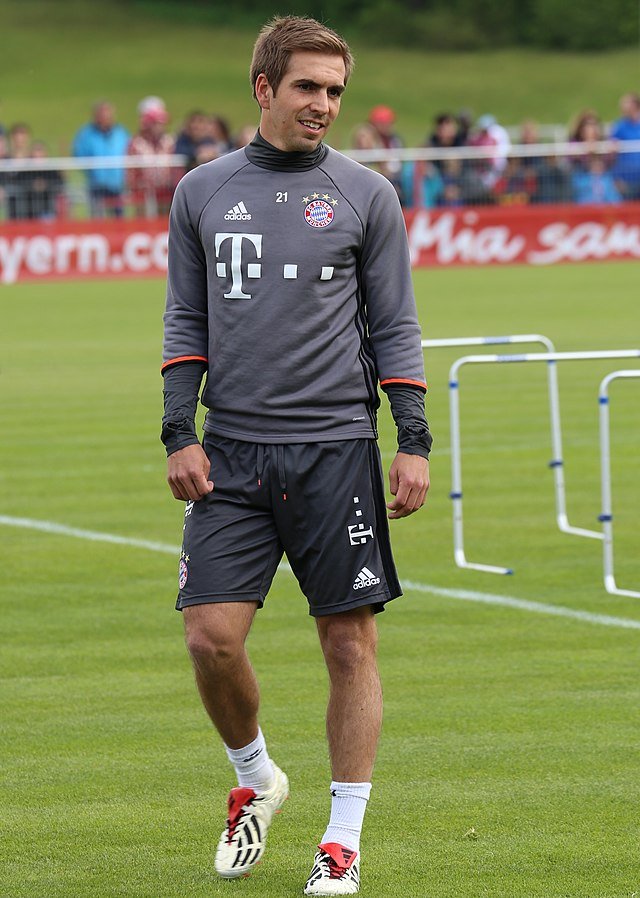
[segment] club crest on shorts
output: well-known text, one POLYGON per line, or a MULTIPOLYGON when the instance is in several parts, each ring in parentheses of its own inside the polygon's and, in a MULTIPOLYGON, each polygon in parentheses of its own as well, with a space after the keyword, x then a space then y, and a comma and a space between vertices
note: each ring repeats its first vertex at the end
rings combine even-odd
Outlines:
POLYGON ((190 559, 188 555, 183 552, 182 551, 179 566, 179 589, 182 590, 185 586, 187 582, 188 576, 188 570, 187 563, 190 559))
POLYGON ((306 204, 304 210, 304 218, 308 225, 314 228, 324 228, 328 226, 333 222, 335 215, 335 207, 339 202, 328 194, 320 194, 315 192, 307 196, 303 197, 302 201, 306 204))

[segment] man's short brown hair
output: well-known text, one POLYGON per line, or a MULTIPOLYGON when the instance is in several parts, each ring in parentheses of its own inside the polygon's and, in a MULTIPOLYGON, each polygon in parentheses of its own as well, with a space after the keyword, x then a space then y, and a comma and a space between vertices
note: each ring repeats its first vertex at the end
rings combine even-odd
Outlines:
POLYGON ((342 57, 345 67, 345 85, 348 80, 355 65, 349 46, 341 36, 315 19, 295 16, 275 17, 262 28, 255 44, 250 70, 250 77, 254 99, 256 95, 255 87, 258 76, 263 72, 275 94, 286 72, 293 52, 318 52, 342 57))

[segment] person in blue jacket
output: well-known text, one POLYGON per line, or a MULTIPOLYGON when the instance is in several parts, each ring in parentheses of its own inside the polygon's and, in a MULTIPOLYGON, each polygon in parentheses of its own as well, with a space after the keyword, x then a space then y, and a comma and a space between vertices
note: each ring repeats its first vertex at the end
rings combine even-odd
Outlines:
POLYGON ((577 170, 573 175, 573 183, 574 199, 577 204, 584 204, 617 203, 621 202, 622 198, 617 188, 611 171, 607 170, 604 160, 595 154, 588 158, 586 170, 577 170))
MULTIPOLYGON (((618 153, 612 172, 617 187, 624 199, 640 199, 640 151, 618 153)), ((610 134, 611 138, 617 141, 640 141, 640 95, 636 93, 627 93, 620 99, 621 118, 613 124, 610 134)))
MULTIPOLYGON (((125 157, 130 139, 130 135, 126 128, 115 121, 115 107, 109 101, 100 101, 93 106, 93 119, 78 131, 73 142, 73 156, 78 157, 125 157)), ((92 218, 121 217, 124 211, 123 202, 123 195, 125 188, 125 172, 123 168, 115 167, 94 168, 86 171, 89 195, 90 212, 92 218)))

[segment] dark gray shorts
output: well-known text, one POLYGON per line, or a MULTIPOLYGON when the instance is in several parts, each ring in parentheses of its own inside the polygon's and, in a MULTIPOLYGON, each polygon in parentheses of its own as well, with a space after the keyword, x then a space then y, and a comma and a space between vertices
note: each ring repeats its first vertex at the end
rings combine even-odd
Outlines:
POLYGON ((365 439, 285 445, 263 445, 206 434, 203 445, 211 462, 210 478, 215 484, 213 492, 196 502, 186 503, 177 608, 213 602, 256 601, 261 608, 284 551, 309 603, 310 615, 321 616, 368 605, 381 612, 386 602, 402 594, 391 553, 382 470, 376 442, 365 439))

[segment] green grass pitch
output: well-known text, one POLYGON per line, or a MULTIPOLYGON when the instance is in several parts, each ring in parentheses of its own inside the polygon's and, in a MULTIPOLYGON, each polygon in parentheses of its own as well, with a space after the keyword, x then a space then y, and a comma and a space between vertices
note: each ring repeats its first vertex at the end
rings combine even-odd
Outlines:
MULTIPOLYGON (((363 898, 624 898, 640 893, 638 854, 638 629, 461 599, 484 593, 640 622, 638 601, 607 596, 601 583, 601 545, 562 534, 555 528, 544 366, 489 366, 463 371, 461 392, 466 539, 469 558, 514 566, 512 579, 459 571, 452 561, 447 387, 447 368, 463 351, 437 350, 427 356, 430 419, 435 436, 431 495, 420 515, 391 524, 400 576, 428 590, 409 589, 378 621, 387 711, 363 842, 363 898)), ((250 639, 250 650, 262 684, 262 722, 273 756, 291 776, 292 798, 273 829, 264 862, 249 880, 221 883, 212 872, 212 848, 219 834, 231 770, 198 702, 174 607, 177 558, 149 550, 0 525, 3 570, 0 738, 3 795, 0 894, 13 898, 205 898, 209 896, 279 898, 300 893, 329 809, 327 754, 323 738, 326 679, 313 626, 291 574, 280 572, 250 639)), ((158 437, 161 402, 159 367, 163 286, 160 280, 13 286, 2 290, 0 514, 171 544, 180 542, 181 510, 164 483, 164 456, 158 437)), ((561 350, 635 348, 640 333, 635 263, 556 267, 420 271, 414 277, 425 337, 542 332, 561 350)), ((596 387, 605 373, 625 364, 584 362, 560 366, 569 517, 575 524, 594 528, 600 508, 596 387)), ((637 510, 640 498, 638 383, 626 382, 612 387, 613 470, 617 573, 621 586, 640 588, 637 510)), ((395 446, 386 408, 381 417, 381 448, 387 468, 395 446)))

